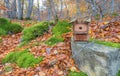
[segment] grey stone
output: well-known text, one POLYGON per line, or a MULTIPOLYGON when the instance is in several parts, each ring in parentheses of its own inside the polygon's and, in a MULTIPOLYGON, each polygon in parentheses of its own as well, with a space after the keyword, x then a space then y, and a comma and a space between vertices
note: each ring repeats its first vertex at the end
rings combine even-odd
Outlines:
POLYGON ((88 74, 88 76, 116 76, 116 74, 118 71, 119 69, 120 71, 120 50, 119 48, 115 48, 106 46, 99 44, 97 44, 93 42, 83 43, 79 42, 75 42, 72 40, 71 39, 72 55, 73 59, 74 59, 76 64, 78 65, 79 69, 88 74))

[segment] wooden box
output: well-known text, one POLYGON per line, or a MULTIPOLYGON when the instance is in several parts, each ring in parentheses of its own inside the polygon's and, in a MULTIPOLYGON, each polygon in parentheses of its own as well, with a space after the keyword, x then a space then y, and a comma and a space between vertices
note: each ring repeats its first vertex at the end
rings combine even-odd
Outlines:
POLYGON ((89 36, 87 35, 89 34, 75 34, 73 35, 74 37, 74 41, 88 41, 89 36))
POLYGON ((82 23, 77 23, 73 25, 73 34, 74 38, 73 36, 75 42, 76 41, 88 41, 88 37, 89 39, 88 34, 89 29, 88 24, 82 23))

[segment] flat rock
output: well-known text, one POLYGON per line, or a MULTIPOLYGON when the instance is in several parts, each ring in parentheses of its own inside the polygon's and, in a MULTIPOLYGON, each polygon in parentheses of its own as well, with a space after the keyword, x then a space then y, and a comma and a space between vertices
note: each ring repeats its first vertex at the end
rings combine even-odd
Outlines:
POLYGON ((74 59, 76 64, 78 65, 79 69, 88 74, 88 76, 116 76, 116 75, 118 71, 119 69, 120 71, 120 48, 115 48, 106 46, 99 44, 97 44, 93 42, 84 43, 80 42, 75 42, 72 40, 71 39, 72 55, 73 59, 74 59))

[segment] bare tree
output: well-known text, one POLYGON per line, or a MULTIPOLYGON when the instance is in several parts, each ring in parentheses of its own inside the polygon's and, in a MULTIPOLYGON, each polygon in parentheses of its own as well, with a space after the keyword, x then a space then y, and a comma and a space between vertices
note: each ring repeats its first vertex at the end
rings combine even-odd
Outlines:
POLYGON ((21 1, 19 0, 17 0, 18 6, 18 18, 19 20, 23 19, 23 11, 22 13, 23 9, 22 11, 21 1))
POLYGON ((35 0, 28 0, 28 7, 26 19, 30 19, 31 13, 32 13, 33 5, 33 1, 35 0))
POLYGON ((81 15, 80 10, 79 4, 80 0, 76 0, 76 5, 77 13, 76 14, 77 18, 80 18, 80 13, 81 15))
POLYGON ((4 0, 6 8, 10 10, 8 11, 7 12, 8 18, 12 19, 12 15, 11 8, 9 0, 4 0))
POLYGON ((41 20, 40 17, 40 7, 39 0, 37 0, 37 20, 40 21, 41 20))

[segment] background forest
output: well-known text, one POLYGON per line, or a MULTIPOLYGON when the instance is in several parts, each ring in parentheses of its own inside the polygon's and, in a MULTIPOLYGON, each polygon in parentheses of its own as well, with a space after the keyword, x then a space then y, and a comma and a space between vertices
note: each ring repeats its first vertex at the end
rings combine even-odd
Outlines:
MULTIPOLYGON (((120 48, 120 0, 0 0, 0 76, 87 76, 87 73, 82 72, 79 68, 75 63, 74 59, 71 57, 73 56, 71 48, 71 38, 73 38, 73 25, 76 20, 80 20, 80 23, 85 22, 89 23, 89 30, 87 31, 87 35, 89 35, 89 37, 88 42, 102 45, 106 47, 115 48, 120 48)), ((102 57, 98 58, 102 62, 107 62, 107 60, 105 61, 101 54, 98 54, 102 57)), ((116 70, 115 70, 117 74, 115 75, 120 76, 120 71, 116 70)), ((117 68, 119 67, 113 65, 112 69, 117 68)), ((119 56, 117 52, 114 54, 119 56)), ((101 71, 101 69, 98 68, 98 71, 101 71)), ((109 54, 112 56, 113 52, 109 54)), ((106 56, 106 52, 105 55, 103 56, 106 56)), ((105 64, 108 66, 110 65, 105 64)), ((91 59, 90 62, 92 62, 91 59)), ((75 51, 77 50, 72 50, 75 51)), ((78 59, 80 58, 75 58, 78 59)))

